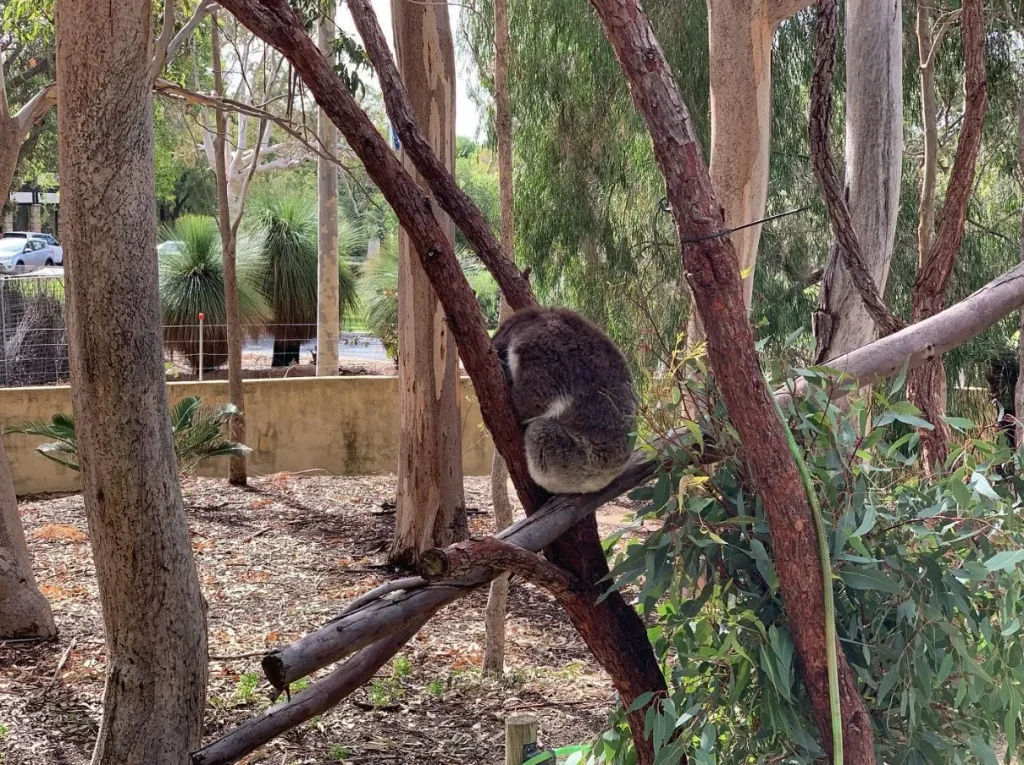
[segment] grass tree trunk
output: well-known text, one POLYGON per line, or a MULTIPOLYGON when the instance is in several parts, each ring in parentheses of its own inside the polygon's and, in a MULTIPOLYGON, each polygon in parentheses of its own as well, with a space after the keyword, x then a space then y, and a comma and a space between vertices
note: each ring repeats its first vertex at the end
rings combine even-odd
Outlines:
POLYGON ((65 250, 71 386, 85 507, 103 615, 107 660, 103 713, 93 757, 93 765, 140 765, 144 763, 185 763, 200 739, 205 701, 207 654, 204 606, 189 538, 173 446, 164 368, 158 285, 150 52, 151 2, 140 0, 98 5, 88 0, 58 0, 56 7, 57 73, 60 93, 59 170, 64 198, 61 223, 65 250))
MULTIPOLYGON (((242 331, 238 295, 236 247, 237 243, 236 228, 233 224, 228 185, 226 153, 227 117, 222 110, 215 110, 215 157, 218 204, 218 223, 221 235, 227 326, 228 378, 229 399, 240 413, 231 420, 231 439, 238 443, 245 443, 244 396, 241 361, 242 331)), ((211 16, 212 28, 212 56, 215 91, 220 98, 224 97, 218 16, 215 11, 211 16)), ((229 459, 229 481, 232 485, 243 486, 247 484, 246 458, 241 455, 229 459)), ((253 163, 258 162, 258 157, 254 156, 253 163)))
MULTIPOLYGON (((902 0, 852 0, 846 6, 846 194, 853 227, 859 239, 867 270, 880 295, 884 293, 894 246, 902 167, 903 104, 902 81, 902 0)), ((815 315, 816 357, 819 362, 850 352, 871 342, 876 337, 875 324, 854 284, 844 260, 834 244, 822 281, 819 305, 815 315)))
MULTIPOLYGON (((965 0, 959 17, 965 55, 964 114, 954 162, 948 180, 940 225, 934 234, 936 174, 938 163, 937 113, 934 77, 935 56, 943 34, 956 15, 947 16, 943 24, 933 31, 930 6, 919 0, 917 25, 921 65, 920 70, 925 151, 922 189, 919 210, 919 265, 912 291, 912 320, 916 323, 933 316, 944 308, 947 284, 960 249, 981 141, 984 116, 987 104, 987 85, 984 55, 984 29, 981 0, 965 0)), ((933 429, 920 431, 922 461, 927 472, 945 463, 951 432, 945 420, 947 384, 942 358, 936 357, 907 374, 907 395, 932 425, 933 429)))
POLYGON ((0 441, 0 638, 32 638, 49 639, 56 636, 57 630, 50 605, 39 589, 32 571, 30 557, 19 513, 9 462, 2 441, 0 441))
MULTIPOLYGON (((339 297, 338 170, 334 163, 321 156, 318 160, 318 249, 319 253, 317 351, 316 376, 337 375, 339 370, 339 297)), ((332 51, 335 35, 335 1, 329 0, 318 30, 318 45, 333 66, 334 57, 332 51)), ((318 116, 318 137, 322 146, 333 153, 336 143, 337 130, 332 121, 320 110, 318 116)))
MULTIPOLYGON (((399 231, 399 453, 396 531, 390 559, 402 565, 417 561, 420 552, 432 546, 449 544, 468 535, 463 489, 460 404, 457 349, 440 304, 418 258, 407 231, 399 231)), ((398 67, 418 124, 422 127, 436 155, 450 172, 454 172, 455 67, 453 43, 447 5, 440 3, 423 3, 416 0, 391 0, 398 67)), ((435 205, 434 212, 449 242, 454 242, 454 223, 435 205)), ((429 188, 403 150, 402 162, 424 190, 429 188)))
MULTIPOLYGON (((494 79, 498 164, 501 245, 509 257, 513 257, 514 242, 513 177, 512 173, 513 155, 511 108, 508 78, 509 62, 509 29, 507 0, 494 0, 495 43, 494 79)), ((504 574, 491 582, 485 614, 485 643, 483 659, 483 674, 498 678, 503 675, 506 636, 505 619, 510 575, 504 574)), ((496 449, 493 454, 490 480, 492 501, 495 515, 495 530, 499 531, 512 524, 513 513, 507 485, 509 475, 504 460, 496 449)), ((499 309, 499 321, 506 319, 511 312, 510 306, 502 296, 499 309)))

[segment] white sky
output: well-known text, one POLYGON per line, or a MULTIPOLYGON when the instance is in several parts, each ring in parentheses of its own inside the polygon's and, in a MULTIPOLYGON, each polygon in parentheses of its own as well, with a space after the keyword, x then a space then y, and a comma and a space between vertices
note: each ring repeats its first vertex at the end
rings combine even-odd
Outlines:
MULTIPOLYGON (((468 96, 466 85, 465 64, 456 44, 457 91, 456 96, 456 135, 475 138, 479 122, 479 115, 475 106, 468 96)), ((372 0, 372 4, 389 45, 394 53, 391 5, 391 0, 372 0)), ((340 13, 339 26, 359 40, 356 29, 347 5, 343 5, 340 13)), ((449 5, 449 12, 453 35, 457 33, 461 8, 458 4, 449 5)))

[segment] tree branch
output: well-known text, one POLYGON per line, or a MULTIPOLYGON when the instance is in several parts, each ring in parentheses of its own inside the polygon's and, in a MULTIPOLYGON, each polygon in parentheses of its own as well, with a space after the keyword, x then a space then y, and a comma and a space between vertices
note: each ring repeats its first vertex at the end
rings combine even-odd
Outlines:
POLYGON ((768 0, 769 4, 769 24, 774 28, 790 17, 807 8, 812 4, 812 0, 768 0))
POLYGON ((439 203, 465 235, 482 261, 494 276, 505 298, 514 310, 537 303, 529 284, 496 239, 489 225, 470 198, 460 189, 432 150, 429 143, 416 124, 411 106, 402 84, 400 76, 369 0, 347 0, 354 21, 378 76, 389 118, 402 143, 403 150, 409 155, 417 169, 429 182, 439 203))
POLYGON ((464 574, 478 568, 509 572, 539 586, 558 597, 581 588, 581 583, 565 570, 553 565, 536 553, 492 537, 458 542, 445 549, 436 548, 425 551, 419 565, 421 573, 428 581, 464 574))
POLYGON ((151 79, 155 82, 159 77, 167 63, 173 60, 181 46, 191 35, 207 15, 217 7, 217 3, 210 0, 200 0, 190 18, 178 33, 174 35, 175 0, 165 0, 163 23, 160 36, 155 43, 153 58, 151 64, 151 79))
POLYGON ((810 149, 815 174, 822 192, 837 243, 838 255, 842 257, 852 280, 881 335, 899 331, 905 324, 890 312, 882 300, 867 267, 831 154, 830 136, 831 92, 836 46, 837 0, 818 0, 818 22, 815 69, 811 85, 811 106, 809 126, 810 149))
POLYGON ((50 108, 57 104, 58 88, 55 82, 45 86, 40 90, 25 104, 21 108, 14 117, 17 121, 16 139, 20 144, 28 134, 33 125, 43 119, 50 108))
MULTIPOLYGON (((338 673, 349 672, 366 653, 378 647, 379 667, 397 650, 392 640, 402 643, 416 631, 406 632, 408 624, 425 624, 437 611, 495 577, 499 572, 492 569, 476 571, 456 581, 429 582, 419 577, 409 577, 384 584, 349 603, 338 616, 322 628, 264 657, 263 668, 271 685, 279 689, 360 649, 366 649, 326 679, 310 686, 310 690, 327 682, 344 683, 338 673)), ((913 368, 973 338, 1024 305, 1024 264, 997 278, 960 303, 935 316, 829 362, 828 366, 850 376, 838 396, 897 373, 907 363, 913 368)), ((495 536, 496 540, 535 553, 605 503, 652 478, 658 465, 644 452, 637 452, 623 473, 606 489, 598 494, 554 497, 535 513, 495 536)), ((252 730, 252 723, 247 723, 196 753, 211 758, 193 761, 207 764, 232 762, 250 749, 238 749, 240 741, 249 741, 242 732, 252 730), (237 752, 235 759, 213 759, 226 751, 237 752)), ((345 691, 331 696, 333 706, 363 682, 355 679, 344 686, 345 691)), ((309 718, 291 718, 260 743, 309 718)), ((793 394, 786 388, 774 394, 784 407, 792 400, 793 394)), ((802 395, 807 388, 806 381, 797 380, 796 395, 802 395)), ((674 436, 670 435, 652 445, 655 451, 674 436)), ((705 452, 701 460, 711 463, 718 455, 705 452)), ((318 715, 327 705, 312 713, 318 715)))
POLYGON ((938 312, 944 303, 946 286, 961 246, 967 210, 973 186, 974 174, 981 143, 983 123, 987 104, 987 84, 984 55, 984 33, 981 0, 965 0, 962 11, 961 26, 966 63, 964 88, 965 104, 963 123, 952 168, 947 186, 940 225, 926 261, 920 267, 914 283, 912 295, 914 321, 919 321, 938 312))

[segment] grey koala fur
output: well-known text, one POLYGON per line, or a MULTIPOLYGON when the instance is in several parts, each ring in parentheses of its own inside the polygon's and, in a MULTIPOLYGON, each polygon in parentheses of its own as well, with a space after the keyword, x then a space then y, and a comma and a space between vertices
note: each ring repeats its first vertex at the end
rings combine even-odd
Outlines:
POLYGON ((630 458, 629 435, 635 424, 636 396, 628 367, 619 349, 598 327, 570 310, 529 306, 514 313, 502 323, 493 338, 493 345, 501 361, 510 390, 515 416, 523 429, 529 474, 538 485, 554 494, 585 493, 603 489, 621 472, 630 458))

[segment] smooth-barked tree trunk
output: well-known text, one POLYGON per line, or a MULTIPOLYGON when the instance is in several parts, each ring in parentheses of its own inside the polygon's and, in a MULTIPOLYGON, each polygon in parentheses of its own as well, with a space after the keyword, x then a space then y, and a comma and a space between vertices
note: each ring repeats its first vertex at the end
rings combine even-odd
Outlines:
MULTIPOLYGON (((903 150, 902 33, 902 0, 850 0, 846 6, 846 194, 853 228, 858 237, 867 270, 880 296, 884 293, 894 246, 900 192, 903 150)), ((818 309, 815 315, 816 358, 819 363, 869 344, 876 336, 875 324, 852 280, 847 266, 834 244, 822 280, 818 309)))
MULTIPOLYGON (((318 187, 318 310, 316 376, 337 375, 339 370, 339 296, 338 169, 333 161, 322 155, 318 159, 317 171, 318 187)), ((318 45, 333 67, 334 57, 332 50, 335 37, 335 19, 336 5, 334 0, 328 0, 325 9, 325 15, 318 27, 318 45)), ((318 113, 318 138, 323 148, 332 154, 335 150, 337 130, 329 118, 321 109, 318 113)))
POLYGON ((151 5, 148 0, 134 0, 98 5, 88 0, 56 0, 56 39, 60 126, 58 137, 72 397, 80 459, 83 494, 103 616, 107 661, 103 708, 93 765, 183 765, 200 739, 205 701, 207 649, 203 598, 192 554, 173 447, 163 357, 158 286, 150 51, 151 5))

